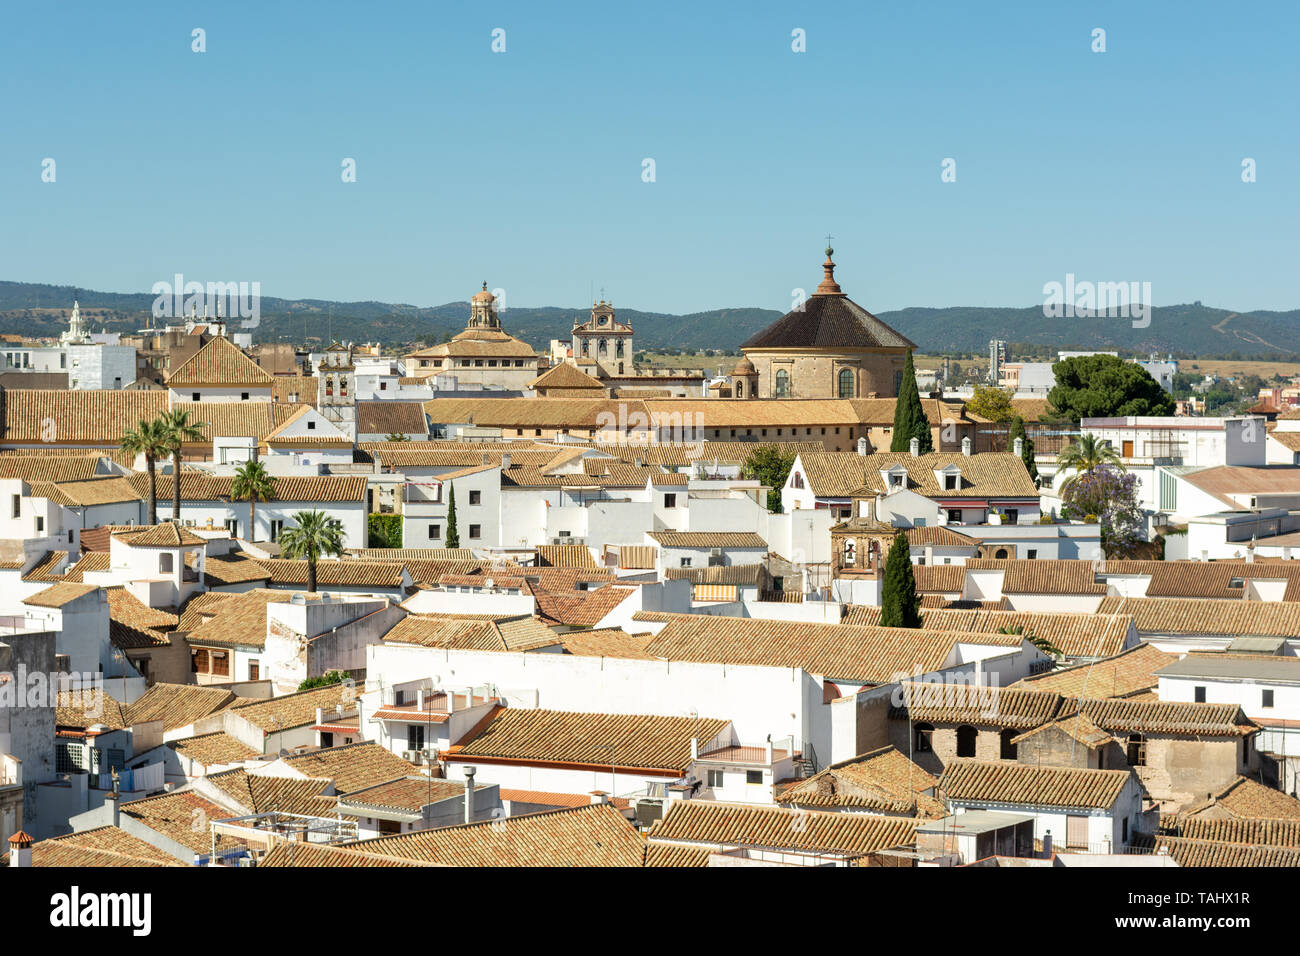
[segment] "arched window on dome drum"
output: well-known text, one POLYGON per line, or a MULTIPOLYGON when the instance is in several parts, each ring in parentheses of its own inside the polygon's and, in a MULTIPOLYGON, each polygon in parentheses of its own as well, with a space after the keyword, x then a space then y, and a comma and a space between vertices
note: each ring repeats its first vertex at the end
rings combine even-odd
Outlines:
POLYGON ((787 370, 781 369, 776 372, 775 381, 775 397, 780 398, 785 398, 789 396, 790 380, 790 376, 787 370))
POLYGON ((845 368, 839 372, 838 381, 838 397, 842 399, 854 397, 854 378, 852 369, 845 368))

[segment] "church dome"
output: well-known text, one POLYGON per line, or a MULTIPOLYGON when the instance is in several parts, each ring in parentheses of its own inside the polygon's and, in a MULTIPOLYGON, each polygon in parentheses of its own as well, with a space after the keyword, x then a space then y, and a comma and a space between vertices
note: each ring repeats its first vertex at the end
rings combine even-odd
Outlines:
POLYGON ((746 357, 742 357, 732 372, 732 376, 741 377, 756 374, 756 369, 752 362, 746 357))
POLYGON ((487 291, 485 280, 482 285, 482 290, 474 295, 471 301, 474 302, 492 302, 495 298, 491 292, 487 291))

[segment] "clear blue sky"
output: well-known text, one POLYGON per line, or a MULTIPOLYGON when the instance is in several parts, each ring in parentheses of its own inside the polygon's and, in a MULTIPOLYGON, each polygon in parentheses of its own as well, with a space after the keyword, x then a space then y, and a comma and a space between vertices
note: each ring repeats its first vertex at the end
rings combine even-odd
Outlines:
POLYGON ((0 18, 0 278, 139 292, 179 271, 191 280, 261 281, 263 295, 436 304, 469 296, 483 280, 507 290, 509 305, 580 307, 602 285, 617 306, 682 313, 735 305, 788 309, 793 288, 816 286, 825 234, 832 233, 844 290, 865 307, 1037 304, 1050 280, 1151 281, 1156 305, 1195 300, 1239 310, 1300 307, 1296 282, 1300 201, 1300 3, 759 3, 280 4, 164 2, 5 4, 0 18), (1107 53, 1090 52, 1092 28, 1106 29, 1107 53), (1242 158, 1257 160, 1258 182, 1241 182, 1242 158), (207 53, 191 53, 192 28, 206 29, 207 53), (340 182, 343 158, 357 160, 357 183, 340 182), (940 182, 941 161, 957 160, 957 183, 940 182), (506 53, 491 53, 492 29, 506 29, 506 53), (57 182, 41 183, 43 158, 56 159, 57 182), (806 30, 807 53, 791 52, 793 28, 806 30), (641 182, 644 157, 656 160, 657 182, 641 182))

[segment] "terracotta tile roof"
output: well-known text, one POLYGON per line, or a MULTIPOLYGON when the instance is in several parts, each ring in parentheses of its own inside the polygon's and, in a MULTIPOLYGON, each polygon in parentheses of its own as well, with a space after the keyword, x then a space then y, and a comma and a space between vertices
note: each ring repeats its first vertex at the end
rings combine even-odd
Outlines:
POLYGON ((1300 603, 1264 601, 1227 601, 1215 599, 1167 598, 1135 598, 1107 597, 1099 604, 1098 613, 1121 613, 1132 616, 1139 632, 1150 634, 1226 634, 1236 636, 1300 636, 1300 603))
POLYGON ((889 491, 884 473, 900 467, 907 471, 907 489, 926 497, 946 499, 965 498, 1039 498, 1039 493, 1021 459, 1014 454, 989 452, 967 456, 960 453, 937 452, 914 457, 907 453, 878 453, 864 456, 851 452, 824 452, 802 453, 799 459, 809 488, 818 498, 841 498, 864 494, 883 494, 889 491), (955 466, 960 472, 959 488, 944 489, 935 474, 955 466))
POLYGON ((207 541, 174 522, 168 521, 152 526, 141 526, 138 530, 118 532, 112 536, 133 547, 185 548, 205 545, 207 541))
POLYGON ((83 554, 77 562, 67 569, 63 579, 72 582, 81 583, 83 574, 88 571, 101 571, 108 570, 110 563, 110 555, 108 551, 97 551, 83 554))
POLYGON ((528 383, 528 388, 536 390, 562 389, 571 390, 588 390, 604 394, 605 386, 597 379, 580 370, 573 364, 562 361, 528 383))
POLYGON ((318 379, 313 376, 291 375, 273 375, 272 390, 273 401, 279 403, 304 403, 316 406, 318 393, 318 379), (291 402, 290 396, 297 396, 291 402))
POLYGON ((1111 734, 1099 727, 1083 713, 1076 713, 1045 724, 1013 738, 1012 743, 1017 744, 1039 733, 1050 730, 1057 730, 1090 749, 1101 748, 1116 740, 1111 734))
POLYGON ((601 629, 566 632, 558 637, 565 653, 581 656, 592 656, 647 660, 654 659, 644 650, 653 639, 653 635, 648 633, 631 635, 618 628, 601 629))
POLYGON ((951 599, 946 597, 941 593, 921 593, 920 598, 920 606, 924 608, 970 610, 1011 610, 1010 600, 1004 597, 996 601, 990 601, 951 599))
POLYGON ((1091 698, 1126 697, 1157 686, 1156 670, 1178 659, 1177 655, 1163 653, 1149 643, 1141 643, 1126 651, 1094 662, 1036 675, 1017 682, 1012 687, 1030 690, 1050 691, 1069 696, 1087 696, 1091 698))
POLYGON ((620 407, 627 409, 625 417, 630 418, 636 410, 644 412, 643 402, 631 400, 557 398, 544 401, 528 398, 435 398, 422 404, 431 421, 437 424, 474 422, 478 426, 488 427, 545 429, 570 428, 593 429, 609 420, 601 416, 613 415, 616 422, 620 407))
POLYGON ((223 688, 180 684, 156 683, 128 707, 128 715, 132 723, 161 720, 165 731, 172 731, 189 725, 202 718, 228 707, 239 699, 231 692, 223 688))
POLYGON ((1181 867, 1292 868, 1300 867, 1300 849, 1252 845, 1226 842, 1157 836, 1154 841, 1155 852, 1166 851, 1181 867))
POLYGON ((493 716, 447 751, 458 760, 491 759, 507 762, 530 761, 600 767, 612 764, 623 767, 683 773, 691 763, 690 746, 693 737, 702 747, 728 727, 728 721, 710 718, 691 718, 645 715, 605 714, 500 707, 493 716))
POLYGON ((1234 561, 1108 561, 1103 565, 1106 576, 1135 574, 1151 576, 1143 597, 1243 599, 1247 593, 1244 583, 1250 580, 1282 580, 1288 585, 1285 600, 1295 600, 1300 586, 1300 565, 1289 562, 1265 563, 1234 561))
POLYGON ((506 817, 498 820, 415 832, 361 841, 347 846, 349 850, 393 856, 404 859, 468 867, 641 867, 644 859, 645 841, 617 809, 605 804, 587 806, 506 817))
POLYGON ((651 843, 683 843, 715 847, 765 848, 856 857, 892 847, 915 844, 916 819, 866 813, 813 811, 692 799, 672 803, 665 817, 655 823, 646 836, 651 843))
MULTIPOLYGON (((193 790, 184 790, 166 795, 121 804, 121 813, 132 817, 151 829, 192 850, 195 854, 208 855, 213 849, 212 835, 208 823, 233 816, 229 811, 193 790)), ((240 848, 244 844, 228 836, 218 834, 216 841, 216 851, 220 853, 240 848)))
POLYGON ((685 568, 665 568, 664 577, 669 580, 684 579, 696 584, 745 585, 757 587, 763 584, 765 579, 765 566, 761 564, 735 564, 685 568))
POLYGON ((127 710, 117 699, 105 692, 87 690, 83 692, 62 692, 58 694, 55 716, 55 726, 83 729, 100 723, 113 730, 119 730, 130 726, 127 710))
POLYGON ((929 723, 966 724, 1022 729, 1036 727, 1050 720, 1057 714, 1061 699, 1058 694, 987 686, 973 686, 965 684, 902 681, 900 685, 902 693, 902 707, 891 709, 891 715, 929 723))
POLYGON ((223 801, 231 803, 238 811, 232 815, 247 815, 277 811, 305 815, 334 815, 338 798, 324 795, 331 782, 326 779, 307 779, 280 777, 263 774, 252 775, 240 768, 207 775, 203 779, 221 792, 223 801))
MULTIPOLYGON (((317 582, 323 586, 358 587, 370 587, 392 589, 404 587, 403 565, 398 562, 386 562, 355 559, 334 559, 324 558, 317 562, 317 582)), ((273 583, 283 585, 301 585, 305 587, 308 581, 308 564, 306 560, 276 559, 259 559, 256 563, 265 569, 273 583)))
POLYGON ((418 402, 382 400, 378 401, 361 401, 356 403, 356 433, 385 435, 394 434, 405 435, 409 437, 428 435, 428 424, 422 404, 418 402))
POLYGON ((618 567, 623 570, 647 570, 656 568, 656 549, 652 546, 643 545, 637 546, 623 545, 618 547, 618 567))
MULTIPOLYGON (((366 501, 366 477, 359 476, 278 476, 274 478, 274 492, 269 501, 314 502, 366 501)), ((181 494, 183 501, 231 501, 233 478, 182 471, 181 494)), ((174 492, 170 475, 157 475, 155 485, 159 500, 169 500, 174 492)), ((135 474, 129 480, 143 494, 147 494, 148 478, 146 474, 135 474)))
POLYGON ((830 278, 834 268, 828 255, 824 287, 831 288, 834 294, 814 293, 800 306, 752 336, 741 345, 742 351, 797 348, 895 350, 915 349, 915 344, 843 294, 830 278))
MULTIPOLYGON (((99 443, 116 448, 123 432, 142 420, 151 420, 168 408, 168 394, 164 391, 136 391, 105 389, 85 390, 65 390, 5 389, 2 409, 3 425, 0 440, 10 443, 31 443, 52 444, 86 442, 99 443)), ((83 474, 68 477, 90 477, 83 474)))
POLYGON ((55 483, 53 487, 71 507, 86 507, 105 504, 122 503, 141 500, 141 496, 128 479, 123 477, 108 476, 76 481, 63 481, 55 483))
POLYGON ((1259 730, 1235 704, 1224 704, 1137 700, 1132 698, 1090 699, 1067 698, 1063 701, 1059 713, 1062 717, 1080 710, 1102 728, 1114 734, 1129 733, 1210 737, 1215 736, 1247 736, 1259 730))
POLYGON ((52 583, 64 580, 61 571, 70 556, 68 551, 48 551, 22 576, 22 580, 32 582, 45 582, 52 583))
MULTIPOLYGON (((184 630, 184 625, 191 625, 187 638, 191 644, 222 646, 264 647, 267 627, 266 605, 270 603, 287 603, 299 592, 256 589, 245 592, 223 596, 222 600, 205 600, 188 618, 184 613, 177 629, 184 630)), ((307 600, 320 600, 320 594, 302 594, 307 600)), ((188 613, 194 605, 193 598, 185 609, 188 613)))
POLYGON ((696 532, 662 531, 660 532, 647 532, 648 536, 662 547, 675 548, 767 548, 767 542, 755 532, 696 532))
POLYGON ((1106 809, 1113 807, 1132 775, 1131 770, 1099 770, 1036 766, 1013 763, 956 759, 949 762, 940 781, 940 787, 950 803, 991 803, 1063 808, 1106 809))
POLYGON ((190 358, 168 375, 166 384, 171 388, 198 386, 241 386, 270 387, 273 383, 274 377, 255 363, 227 338, 218 336, 211 339, 190 358))
POLYGON ((136 598, 123 587, 104 588, 109 607, 110 619, 110 638, 117 647, 129 649, 166 646, 172 643, 168 633, 176 627, 178 620, 176 615, 164 610, 153 609, 136 598))
POLYGON ((189 865, 117 827, 107 826, 40 841, 32 846, 32 866, 37 867, 80 868, 163 866, 184 866, 189 865))
POLYGON ((1183 807, 1180 817, 1193 817, 1208 812, 1227 815, 1233 818, 1286 820, 1295 821, 1300 819, 1300 800, 1243 776, 1238 776, 1232 783, 1214 793, 1205 801, 1183 807))
POLYGON ((332 779, 338 794, 348 794, 417 773, 418 768, 374 742, 361 742, 354 744, 316 750, 300 756, 285 758, 285 762, 295 770, 309 777, 332 779))
POLYGON ((383 640, 387 643, 410 644, 432 647, 472 650, 521 651, 553 646, 561 642, 559 637, 550 629, 533 617, 472 618, 444 615, 423 616, 411 614, 402 620, 385 634, 383 640))
POLYGON ((1021 638, 997 634, 976 634, 919 629, 866 627, 701 615, 658 614, 638 611, 633 620, 667 622, 646 650, 652 656, 665 659, 799 668, 835 680, 856 680, 862 683, 888 683, 918 667, 925 672, 944 666, 957 643, 991 644, 1008 647, 1019 646, 1021 638))
POLYGON ((706 441, 688 444, 657 443, 644 445, 622 444, 597 444, 591 447, 629 462, 640 460, 649 465, 680 467, 698 461, 710 466, 716 461, 720 465, 743 464, 758 448, 775 445, 785 454, 805 452, 822 452, 825 447, 821 441, 706 441))
MULTIPOLYGON (((1068 612, 1032 612, 1028 611, 932 608, 922 610, 922 626, 926 629, 980 633, 1000 633, 1003 628, 1020 628, 1025 638, 1031 635, 1048 639, 1068 657, 1091 657, 1117 654, 1122 650, 1128 633, 1129 617, 1118 614, 1091 614, 1068 612)), ((863 625, 879 624, 880 607, 865 605, 849 605, 842 622, 863 625)))
POLYGON ((328 712, 334 711, 338 704, 350 705, 352 689, 345 685, 334 684, 239 706, 238 715, 268 734, 298 727, 309 726, 315 723, 317 708, 322 708, 328 712))
MULTIPOLYGON (((209 586, 227 586, 255 582, 265 582, 270 580, 271 573, 264 564, 249 556, 242 554, 228 554, 224 555, 206 555, 204 559, 204 573, 205 583, 209 586)), ((194 555, 186 555, 186 565, 197 570, 197 561, 194 555)))
POLYGON ((426 867, 439 865, 420 861, 403 859, 393 856, 362 852, 352 848, 356 845, 334 846, 285 841, 280 841, 259 861, 258 866, 281 868, 287 867, 304 868, 376 867, 381 868, 426 867))
MULTIPOLYGON (((544 806, 548 808, 576 808, 589 805, 593 802, 590 794, 578 794, 506 788, 499 791, 501 800, 544 806)), ((628 809, 632 805, 627 798, 610 798, 609 803, 619 810, 628 809)))
POLYGON ((919 594, 923 592, 947 594, 952 593, 960 594, 964 588, 965 576, 963 565, 914 565, 913 574, 919 594))
POLYGON ((1241 506, 1232 495, 1293 495, 1300 492, 1300 467, 1280 465, 1253 467, 1223 465, 1206 468, 1179 476, 1185 481, 1235 509, 1241 506))
POLYGON ((967 560, 965 568, 969 570, 1004 570, 1002 588, 1003 594, 1107 594, 1107 585, 1096 581, 1094 563, 1086 560, 1071 560, 993 559, 977 558, 967 560))
POLYGON ((586 546, 578 545, 540 545, 535 548, 538 564, 544 566, 568 568, 597 569, 597 565, 590 551, 586 546))
POLYGON ((218 607, 227 601, 236 598, 235 594, 213 591, 197 593, 186 602, 179 617, 176 630, 187 633, 191 632, 206 620, 216 616, 218 607))
MULTIPOLYGON (((96 455, 77 456, 67 455, 0 455, 0 479, 20 478, 32 482, 47 483, 86 480, 95 477, 100 458, 96 455)), ((6 396, 12 393, 6 391, 6 396)))
POLYGON ((647 843, 645 847, 645 866, 658 868, 707 867, 711 853, 709 849, 670 844, 647 843))
POLYGON ((927 546, 940 547, 979 548, 980 542, 969 536, 942 525, 930 525, 922 527, 913 527, 904 531, 910 547, 915 548, 923 548, 927 546))
POLYGON ((474 561, 474 555, 472 549, 430 548, 426 549, 412 548, 367 548, 350 550, 348 554, 359 559, 386 561, 474 561))
POLYGON ((1170 836, 1199 840, 1300 849, 1300 818, 1276 818, 1238 817, 1220 818, 1179 814, 1161 821, 1161 828, 1169 831, 1170 836))
POLYGON ((410 813, 419 812, 426 804, 456 797, 464 798, 465 782, 421 776, 407 776, 351 791, 340 802, 340 811, 346 816, 359 816, 358 809, 362 807, 406 812, 410 813))
POLYGON ((223 732, 217 732, 170 741, 167 745, 180 755, 193 760, 205 767, 237 763, 260 756, 259 752, 249 747, 235 738, 223 732))
POLYGON ((60 608, 100 589, 97 586, 70 582, 60 582, 25 598, 22 603, 31 606, 54 608, 60 608))
POLYGON ((904 754, 890 745, 834 764, 782 792, 777 798, 777 803, 806 807, 848 807, 886 813, 938 819, 947 814, 942 801, 935 796, 938 779, 915 764, 904 754))
POLYGON ((573 590, 554 590, 529 584, 529 588, 534 595, 538 617, 544 624, 583 628, 594 627, 638 590, 633 587, 605 586, 583 591, 573 590))

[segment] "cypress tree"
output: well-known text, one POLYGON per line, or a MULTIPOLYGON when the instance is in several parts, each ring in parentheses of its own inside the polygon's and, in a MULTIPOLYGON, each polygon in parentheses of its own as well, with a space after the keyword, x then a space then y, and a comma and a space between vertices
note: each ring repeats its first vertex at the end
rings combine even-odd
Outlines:
POLYGON ((925 415, 918 392, 912 353, 909 349, 906 357, 899 394, 897 398, 890 448, 891 452, 909 452, 911 437, 919 438, 919 454, 927 454, 933 452, 933 441, 929 422, 925 415))
POLYGON ((459 542, 454 491, 454 484, 449 486, 447 519, 446 542, 446 548, 459 548, 459 542))
POLYGON ((881 610, 881 626, 916 628, 921 626, 919 603, 914 575, 910 558, 910 547, 905 533, 899 533, 895 537, 888 554, 884 573, 881 610))
POLYGON ((1014 452, 1014 443, 1016 438, 1021 438, 1023 443, 1021 457, 1033 481, 1038 484, 1039 476, 1036 466, 1033 441, 1028 437, 1023 418, 1017 415, 1011 425, 1008 436, 1009 450, 1014 452))

